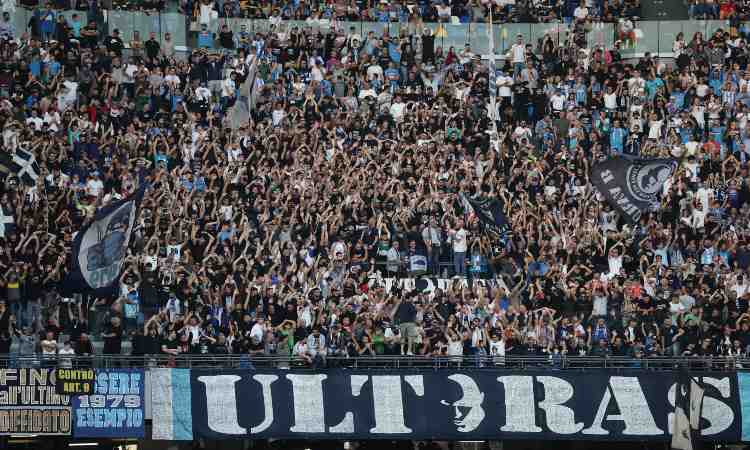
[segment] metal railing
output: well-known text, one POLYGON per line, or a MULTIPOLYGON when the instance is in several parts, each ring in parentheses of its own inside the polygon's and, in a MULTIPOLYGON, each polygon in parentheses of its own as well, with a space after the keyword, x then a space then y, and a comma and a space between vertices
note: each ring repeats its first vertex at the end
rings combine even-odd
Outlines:
POLYGON ((40 367, 89 368, 156 368, 160 367, 214 369, 278 369, 311 370, 344 368, 351 369, 386 370, 402 369, 443 370, 583 370, 598 369, 621 370, 648 370, 661 371, 688 368, 692 370, 721 371, 732 371, 750 367, 750 358, 720 357, 650 357, 646 358, 579 356, 561 356, 557 357, 543 356, 388 356, 360 357, 328 357, 311 362, 299 357, 235 355, 210 355, 187 354, 178 356, 158 355, 134 356, 130 355, 59 356, 37 355, 0 355, 0 368, 40 367))

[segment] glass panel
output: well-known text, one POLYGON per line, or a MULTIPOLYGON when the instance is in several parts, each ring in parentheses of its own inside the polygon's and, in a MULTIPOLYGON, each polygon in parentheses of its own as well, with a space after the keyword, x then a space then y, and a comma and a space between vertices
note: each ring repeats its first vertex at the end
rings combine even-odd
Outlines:
MULTIPOLYGON (((112 33, 115 29, 119 30, 121 37, 125 41, 125 36, 131 36, 131 32, 133 28, 133 17, 134 13, 128 11, 110 10, 106 16, 107 30, 108 33, 112 33)), ((148 32, 153 31, 149 29, 148 32)))
POLYGON ((659 48, 660 42, 659 32, 660 28, 660 22, 656 21, 640 21, 642 22, 637 22, 635 31, 636 49, 636 53, 656 52, 659 48))
MULTIPOLYGON (((604 23, 595 23, 587 34, 587 47, 592 48, 602 46, 610 49, 615 40, 620 40, 623 57, 639 56, 646 52, 658 53, 664 56, 671 56, 675 39, 681 32, 688 44, 699 31, 707 40, 717 29, 729 29, 729 22, 720 20, 702 21, 697 20, 675 21, 660 21, 639 21, 631 33, 623 33, 618 24, 604 23)), ((385 33, 395 37, 402 32, 419 35, 425 27, 431 29, 436 38, 434 46, 444 48, 445 52, 452 47, 456 53, 461 51, 468 42, 474 54, 485 55, 489 53, 489 26, 484 22, 462 23, 457 22, 420 24, 395 22, 340 22, 335 25, 347 34, 356 33, 365 38, 370 31, 381 37, 385 33)), ((189 31, 186 16, 175 12, 154 14, 130 11, 111 10, 106 12, 106 26, 103 32, 109 32, 117 28, 126 44, 133 38, 133 31, 139 31, 142 40, 148 39, 149 32, 155 32, 163 41, 164 33, 170 33, 175 47, 179 48, 188 46, 189 31)), ((524 43, 531 43, 538 52, 544 36, 549 36, 559 45, 564 45, 570 30, 566 24, 538 23, 502 23, 493 26, 496 54, 506 54, 520 33, 524 43)), ((249 33, 271 31, 271 22, 266 19, 258 20, 233 18, 214 21, 210 28, 217 29, 222 24, 227 24, 234 33, 240 32, 242 24, 249 33)), ((18 7, 12 15, 18 37, 28 29, 27 24, 34 11, 18 7)), ((314 27, 326 33, 333 24, 327 23, 310 23, 303 21, 284 21, 276 30, 286 31, 294 27, 305 28, 314 27)), ((74 13, 80 15, 82 24, 87 22, 86 11, 61 11, 68 21, 74 13)))
MULTIPOLYGON (((482 56, 489 54, 490 47, 489 36, 489 26, 484 23, 472 23, 469 27, 468 34, 470 47, 473 53, 482 56)), ((500 51, 498 27, 493 27, 493 31, 495 35, 495 52, 497 55, 500 51)))
POLYGON ((32 12, 23 8, 16 8, 15 14, 12 14, 12 19, 14 24, 16 36, 14 37, 18 38, 26 31, 28 31, 27 26, 32 14, 32 12))
POLYGON ((592 31, 588 33, 587 40, 588 48, 602 47, 607 48, 611 48, 614 43, 615 31, 614 24, 606 23, 598 23, 593 25, 592 31))
POLYGON ((706 37, 707 30, 707 21, 693 20, 695 21, 682 21, 682 30, 685 36, 686 41, 689 43, 693 38, 696 33, 701 33, 706 40, 707 36, 706 37))
POLYGON ((447 49, 453 48, 455 52, 460 52, 464 47, 468 40, 467 32, 469 28, 462 25, 444 24, 447 32, 447 36, 445 40, 447 49))
POLYGON ((662 21, 660 24, 660 43, 658 53, 659 51, 660 56, 672 56, 674 48, 674 43, 678 35, 682 30, 681 23, 674 21, 662 21))
POLYGON ((172 41, 176 47, 187 46, 186 23, 184 15, 177 13, 162 13, 160 16, 160 30, 162 38, 165 33, 170 33, 172 41))
POLYGON ((549 35, 558 47, 564 43, 568 36, 569 28, 566 24, 545 23, 531 24, 531 33, 534 38, 535 51, 538 51, 539 46, 546 36, 549 35))

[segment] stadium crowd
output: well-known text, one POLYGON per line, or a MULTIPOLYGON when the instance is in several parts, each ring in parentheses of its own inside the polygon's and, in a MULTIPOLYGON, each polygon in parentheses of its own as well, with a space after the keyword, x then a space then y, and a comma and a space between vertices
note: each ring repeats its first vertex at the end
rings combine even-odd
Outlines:
POLYGON ((121 354, 125 340, 134 355, 233 354, 293 356, 315 365, 335 356, 405 355, 458 357, 462 355, 745 356, 750 344, 750 191, 749 182, 750 53, 745 36, 735 28, 676 38, 674 62, 646 56, 625 62, 616 42, 612 48, 586 48, 587 30, 578 28, 559 41, 548 36, 536 43, 518 36, 498 68, 495 86, 489 86, 488 64, 468 47, 442 49, 432 34, 420 30, 396 37, 312 28, 233 35, 222 28, 185 57, 152 34, 125 44, 117 29, 103 36, 95 21, 77 25, 57 16, 55 29, 36 24, 27 32, 0 27, 0 115, 3 181, 0 185, 0 354, 91 355, 99 338, 105 354, 121 354), (76 233, 104 206, 130 195, 141 185, 148 186, 114 296, 61 295, 63 281, 73 265, 71 245, 76 233), (680 170, 664 185, 661 206, 629 224, 592 188, 589 177, 592 164, 610 155, 680 158, 680 170), (459 196, 500 199, 510 226, 500 238, 489 238, 459 196), (234 126, 236 102, 247 102, 248 82, 257 88, 249 118, 234 126), (497 92, 499 136, 491 141, 488 113, 489 88, 497 92), (411 290, 399 280, 422 276, 435 278, 434 290, 411 290), (421 254, 427 265, 412 264, 421 254))

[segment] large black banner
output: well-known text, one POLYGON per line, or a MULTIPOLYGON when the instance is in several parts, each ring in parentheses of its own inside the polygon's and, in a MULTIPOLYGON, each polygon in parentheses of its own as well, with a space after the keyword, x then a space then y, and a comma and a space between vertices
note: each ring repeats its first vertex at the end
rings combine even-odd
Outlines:
MULTIPOLYGON (((280 371, 227 371, 223 372, 181 369, 152 371, 154 419, 154 439, 232 438, 345 438, 366 439, 393 438, 458 440, 465 439, 583 439, 668 440, 673 428, 675 375, 670 372, 613 374, 607 371, 568 372, 485 370, 421 372, 333 370, 315 373, 280 371)), ((705 440, 739 441, 741 425, 736 373, 693 374, 706 386, 701 427, 705 440)))
POLYGON ((643 159, 620 157, 612 157, 593 166, 592 171, 592 183, 601 194, 606 198, 607 202, 630 222, 634 223, 639 221, 642 214, 652 208, 659 205, 663 185, 674 173, 678 166, 678 162, 673 159, 643 159))

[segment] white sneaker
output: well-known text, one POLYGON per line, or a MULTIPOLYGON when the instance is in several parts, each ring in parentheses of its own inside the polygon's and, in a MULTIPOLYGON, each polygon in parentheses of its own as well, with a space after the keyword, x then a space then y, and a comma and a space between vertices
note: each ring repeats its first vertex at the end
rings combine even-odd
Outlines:
POLYGON ((414 354, 410 351, 408 351, 407 354, 409 356, 414 356, 414 354))

